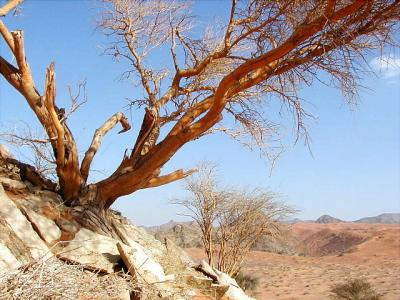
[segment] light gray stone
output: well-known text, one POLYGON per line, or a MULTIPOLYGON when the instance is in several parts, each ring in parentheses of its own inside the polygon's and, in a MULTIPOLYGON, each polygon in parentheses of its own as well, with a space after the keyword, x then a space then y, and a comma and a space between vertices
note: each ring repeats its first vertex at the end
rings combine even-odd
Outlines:
POLYGON ((131 299, 130 295, 130 291, 128 290, 127 290, 120 292, 118 295, 118 299, 121 300, 129 300, 131 299))
POLYGON ((0 177, 0 184, 2 184, 6 189, 15 190, 19 190, 27 188, 26 184, 20 181, 4 177, 0 177))
POLYGON ((30 223, 27 219, 18 208, 15 204, 6 194, 4 190, 2 185, 0 183, 0 218, 4 219, 12 229, 17 237, 24 242, 24 243, 29 250, 31 255, 33 259, 38 260, 44 258, 50 257, 51 253, 48 247, 39 236, 32 227, 30 223))
POLYGON ((4 159, 11 158, 13 157, 11 153, 7 147, 5 145, 1 144, 0 145, 0 158, 4 159))
POLYGON ((23 208, 23 211, 28 219, 36 230, 41 238, 49 245, 58 240, 61 236, 61 231, 54 221, 47 218, 43 216, 28 208, 23 208))
POLYGON ((61 219, 56 220, 56 224, 64 231, 71 232, 69 233, 74 233, 78 231, 80 227, 79 226, 76 221, 72 221, 60 218, 61 219))
POLYGON ((224 290, 224 295, 228 297, 231 300, 256 300, 248 296, 244 292, 240 287, 235 280, 225 273, 218 270, 210 266, 206 261, 202 260, 199 268, 206 274, 211 278, 218 282, 218 287, 224 290))
POLYGON ((145 253, 143 247, 138 244, 133 244, 134 247, 130 247, 125 245, 121 243, 118 243, 117 246, 122 259, 127 266, 131 274, 135 275, 138 280, 142 280, 147 283, 151 284, 159 282, 163 282, 167 279, 165 275, 164 271, 160 264, 155 261, 145 253))
POLYGON ((73 240, 68 242, 67 246, 58 251, 57 256, 62 259, 77 263, 84 265, 88 268, 95 270, 99 270, 103 272, 111 273, 114 271, 114 267, 120 258, 119 252, 116 245, 116 241, 113 239, 93 232, 82 227, 76 234, 73 240))
POLYGON ((235 280, 225 273, 222 272, 218 270, 214 269, 215 272, 218 276, 218 281, 220 285, 222 285, 229 286, 228 290, 225 292, 225 296, 232 300, 254 300, 256 299, 250 297, 244 293, 244 292, 239 286, 235 280))
POLYGON ((143 247, 146 254, 155 260, 159 260, 166 255, 166 250, 164 244, 157 240, 151 235, 144 230, 144 229, 133 226, 130 224, 124 224, 121 222, 115 222, 115 228, 117 229, 119 236, 121 236, 124 243, 129 246, 134 247, 138 244, 143 247))
POLYGON ((17 259, 12 253, 9 248, 0 241, 0 273, 15 269, 21 266, 21 264, 17 259))

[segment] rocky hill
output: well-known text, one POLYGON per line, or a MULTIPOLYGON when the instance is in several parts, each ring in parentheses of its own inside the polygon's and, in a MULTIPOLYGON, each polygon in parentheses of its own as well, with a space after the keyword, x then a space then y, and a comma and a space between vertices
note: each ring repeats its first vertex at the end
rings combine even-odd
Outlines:
POLYGON ((36 174, 28 174, 27 170, 34 172, 31 168, 12 159, 3 160, 0 156, 0 299, 155 299, 226 299, 249 299, 232 278, 204 263, 197 264, 180 248, 168 239, 158 241, 144 230, 133 225, 118 213, 111 211, 98 211, 92 207, 66 207, 57 193, 49 190, 50 185, 36 174), (96 223, 103 223, 100 227, 96 223))
POLYGON ((374 217, 368 217, 362 218, 353 222, 357 223, 378 224, 400 224, 400 213, 385 213, 374 217))
POLYGON ((297 218, 283 222, 287 224, 307 223, 311 223, 313 222, 321 224, 341 223, 343 222, 350 223, 354 223, 377 224, 400 224, 400 213, 384 213, 377 216, 371 217, 365 217, 357 220, 351 221, 344 221, 326 214, 321 216, 317 219, 315 221, 311 220, 304 220, 297 218))
MULTIPOLYGON (((145 228, 149 233, 153 234, 155 238, 161 241, 168 239, 172 241, 182 248, 202 248, 201 233, 200 229, 195 222, 186 222, 178 223, 171 221, 163 225, 145 228)), ((288 226, 287 234, 279 238, 266 236, 258 240, 251 250, 256 250, 282 254, 295 254, 295 253, 288 244, 288 237, 290 233, 288 226)))
MULTIPOLYGON (((306 221, 286 222, 288 226, 286 234, 280 238, 265 237, 257 241, 252 250, 289 255, 314 256, 321 256, 338 255, 350 251, 359 245, 372 238, 379 236, 379 229, 371 231, 365 234, 360 234, 357 225, 358 223, 383 224, 399 224, 399 214, 383 214, 377 217, 367 218, 352 222, 346 222, 328 215, 323 215, 315 221, 306 221)), ((201 237, 201 233, 196 223, 190 222, 178 223, 172 221, 164 225, 149 228, 148 230, 160 241, 167 239, 171 240, 181 247, 186 248, 202 248, 201 237)))
POLYGON ((322 216, 318 218, 315 222, 318 223, 325 224, 334 223, 338 223, 345 222, 341 220, 328 215, 322 215, 322 216))

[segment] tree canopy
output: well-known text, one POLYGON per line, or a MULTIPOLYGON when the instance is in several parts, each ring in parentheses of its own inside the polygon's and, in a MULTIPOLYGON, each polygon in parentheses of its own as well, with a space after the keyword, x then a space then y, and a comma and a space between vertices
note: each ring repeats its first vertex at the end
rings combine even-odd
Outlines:
MULTIPOLYGON (((54 62, 47 69, 43 91, 38 90, 28 63, 29 49, 25 49, 23 30, 10 30, 0 19, 0 34, 16 59, 9 61, 0 55, 0 73, 24 98, 46 131, 47 139, 38 142, 51 143, 59 185, 59 192, 67 204, 90 204, 105 210, 119 197, 133 193, 138 190, 163 185, 186 177, 193 172, 180 170, 161 176, 161 169, 182 146, 205 135, 221 131, 245 143, 249 139, 264 150, 267 135, 271 135, 279 124, 274 124, 263 112, 266 97, 274 97, 291 110, 300 135, 307 133, 304 121, 307 116, 303 101, 297 94, 301 84, 311 85, 324 72, 330 76, 332 84, 342 90, 349 102, 357 95, 358 78, 366 66, 364 54, 394 43, 393 36, 399 24, 400 4, 398 0, 293 0, 271 1, 260 0, 232 1, 224 25, 196 30, 196 18, 190 14, 189 4, 183 1, 143 0, 103 0, 104 9, 97 24, 113 43, 105 52, 125 61, 128 69, 122 76, 137 79, 146 96, 131 101, 132 107, 145 107, 145 112, 139 134, 121 159, 121 163, 109 177, 92 184, 87 182, 92 162, 104 136, 120 122, 123 133, 132 127, 122 112, 115 113, 96 130, 91 145, 80 159, 75 139, 67 124, 66 112, 56 105, 56 80, 54 62), (168 52, 172 67, 152 65, 157 51, 168 52), (234 129, 223 127, 223 120, 232 116, 239 126, 234 129)), ((0 8, 0 17, 10 13, 23 0, 10 0, 0 8)))

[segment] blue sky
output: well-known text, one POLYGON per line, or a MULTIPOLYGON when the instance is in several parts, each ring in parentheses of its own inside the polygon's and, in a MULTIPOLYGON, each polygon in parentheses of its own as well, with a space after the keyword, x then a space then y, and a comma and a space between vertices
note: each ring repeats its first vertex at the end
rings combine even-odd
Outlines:
MULTIPOLYGON (((270 162, 223 136, 206 137, 185 146, 169 163, 163 171, 167 172, 180 168, 191 168, 202 160, 215 161, 219 166, 219 177, 224 183, 252 188, 260 186, 279 194, 280 198, 300 210, 298 217, 306 219, 314 219, 325 213, 347 220, 388 212, 400 212, 400 58, 394 53, 389 66, 374 56, 369 57, 372 66, 378 73, 364 78, 362 84, 369 89, 360 93, 360 104, 351 107, 345 104, 339 91, 317 84, 303 90, 300 94, 311 103, 310 110, 318 119, 308 121, 311 138, 312 155, 300 140, 296 145, 289 122, 283 121, 287 128, 287 136, 283 139, 286 149, 271 172, 270 162)), ((76 137, 81 153, 85 151, 96 128, 115 112, 124 110, 136 130, 122 135, 117 135, 115 130, 106 137, 98 154, 95 159, 96 179, 111 173, 120 160, 125 148, 132 147, 142 116, 141 111, 133 112, 126 111, 126 98, 141 95, 136 86, 118 80, 119 76, 125 69, 123 63, 114 63, 110 57, 101 55, 101 50, 106 40, 95 27, 97 4, 91 1, 28 1, 23 6, 22 14, 18 17, 7 17, 5 21, 11 30, 23 29, 25 33, 27 55, 38 87, 43 88, 45 69, 52 60, 56 62, 58 102, 61 107, 67 105, 67 84, 74 86, 81 80, 87 80, 88 103, 70 118, 69 124, 76 137)), ((118 200, 114 206, 138 224, 145 225, 161 224, 172 219, 182 219, 177 214, 182 209, 168 203, 170 199, 183 194, 181 181, 163 187, 141 191, 118 200)), ((0 129, 21 126, 21 119, 39 129, 39 124, 23 99, 1 77, 0 82, 0 129)), ((210 10, 221 12, 226 2, 199 1, 193 12, 200 15, 210 10)), ((8 59, 12 58, 5 44, 1 41, 0 54, 8 59)))

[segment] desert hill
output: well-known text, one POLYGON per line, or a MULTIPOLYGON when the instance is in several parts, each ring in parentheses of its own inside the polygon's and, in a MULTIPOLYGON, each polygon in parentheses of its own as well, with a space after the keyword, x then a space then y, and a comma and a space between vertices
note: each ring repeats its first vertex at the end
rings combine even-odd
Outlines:
POLYGON ((318 218, 315 222, 318 223, 326 224, 329 223, 338 223, 345 222, 341 220, 328 215, 322 215, 322 216, 318 218))
POLYGON ((400 213, 384 213, 374 217, 368 217, 362 218, 353 222, 357 223, 378 224, 400 224, 400 213))
MULTIPOLYGON (((373 230, 373 226, 368 230, 360 231, 358 224, 394 224, 399 223, 398 218, 400 214, 382 214, 375 217, 365 218, 352 222, 346 222, 328 215, 324 215, 320 217, 315 221, 299 221, 287 224, 287 234, 278 240, 267 237, 262 238, 254 245, 253 250, 264 251, 273 253, 293 255, 312 256, 338 255, 349 251, 358 245, 380 234, 379 230, 373 230)), ((167 238, 173 241, 181 247, 186 248, 202 248, 200 230, 195 222, 184 222, 180 223, 171 221, 167 223, 159 226, 147 227, 145 229, 154 235, 158 240, 162 241, 167 238)))

